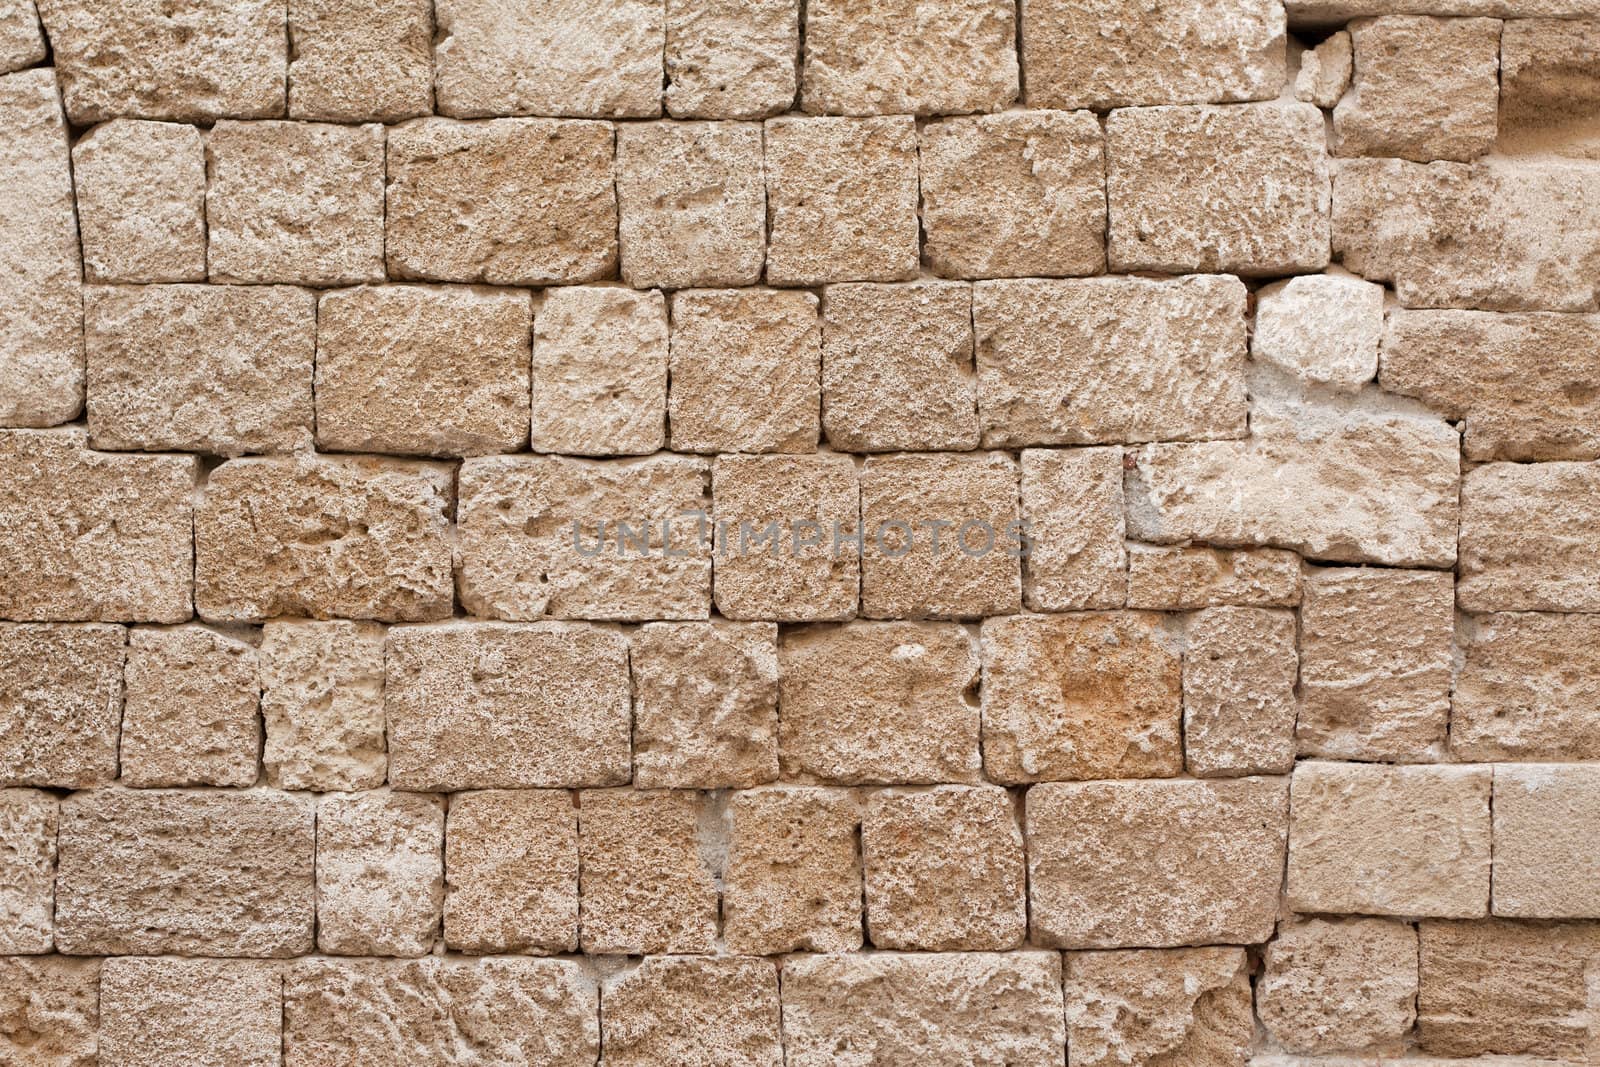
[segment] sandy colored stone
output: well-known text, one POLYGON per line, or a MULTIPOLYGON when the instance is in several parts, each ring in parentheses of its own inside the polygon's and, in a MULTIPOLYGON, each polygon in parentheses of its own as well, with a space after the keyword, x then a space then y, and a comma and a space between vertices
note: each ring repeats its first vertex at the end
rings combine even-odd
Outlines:
POLYGON ((1489 16, 1513 18, 1536 17, 1572 18, 1597 13, 1593 0, 1285 0, 1285 6, 1291 22, 1298 27, 1318 27, 1359 17, 1379 15, 1393 12, 1458 16, 1489 16))
POLYGON ((646 454, 665 447, 669 356, 668 306, 660 291, 638 292, 616 287, 572 287, 548 291, 535 317, 532 347, 532 450, 593 456, 646 454))
POLYGON ((971 287, 960 283, 928 281, 902 285, 848 284, 827 286, 822 311, 822 424, 832 448, 854 452, 913 450, 965 450, 977 447, 979 438, 973 349, 971 287))
POLYGON ((709 462, 696 458, 664 455, 636 462, 597 462, 550 456, 498 457, 468 461, 461 466, 456 534, 460 600, 468 612, 485 617, 526 620, 544 617, 635 621, 707 618, 710 608, 712 570, 710 530, 709 462))
POLYGON ((257 782, 262 739, 259 722, 260 686, 256 648, 240 639, 196 625, 169 629, 134 628, 128 635, 121 735, 121 780, 128 786, 251 786, 257 782))
POLYGON ((786 959, 783 971, 783 1031, 787 1067, 840 1067, 842 1052, 861 1064, 923 1064, 929 1067, 957 1067, 969 1064, 1006 1064, 1012 1067, 1058 1067, 1064 1057, 1060 958, 1057 954, 1027 951, 1007 953, 915 954, 895 953, 820 955, 786 959))
POLYGON ((1449 724, 1454 628, 1454 587, 1451 572, 1353 568, 1315 568, 1306 572, 1301 620, 1300 710, 1296 732, 1300 754, 1367 761, 1430 762, 1442 756, 1449 724))
POLYGON ((277 621, 263 626, 259 655, 262 688, 261 709, 265 728, 264 767, 268 784, 285 789, 321 791, 369 789, 383 785, 387 771, 383 693, 385 630, 377 624, 342 621, 277 621))
POLYGON ((789 110, 796 98, 800 0, 668 0, 666 7, 665 63, 666 76, 665 107, 674 118, 760 119, 789 110))
POLYGON ((701 824, 708 813, 700 794, 689 791, 628 789, 586 790, 580 796, 579 820, 580 870, 580 944, 586 954, 711 953, 714 949, 718 931, 718 872, 712 869, 712 855, 702 847, 701 824))
POLYGON ((1301 601, 1301 569, 1299 559, 1294 553, 1275 549, 1219 549, 1201 545, 1170 547, 1130 545, 1128 551, 1128 604, 1129 608, 1182 611, 1218 606, 1293 607, 1301 601))
POLYGON ((293 458, 233 460, 213 470, 195 511, 196 609, 209 621, 253 621, 279 616, 342 617, 410 621, 449 617, 453 596, 448 514, 452 503, 452 469, 446 466, 372 457, 328 457, 303 454, 293 458))
POLYGON ((49 426, 76 419, 83 405, 84 381, 79 243, 65 122, 52 70, 40 68, 0 77, 0 137, 8 148, 0 160, 0 426, 49 426))
POLYGON ((72 795, 61 804, 56 902, 56 945, 60 952, 78 955, 155 954, 284 957, 312 952, 314 917, 314 804, 305 797, 271 791, 146 791, 111 788, 72 795))
POLYGON ((517 624, 460 622, 438 626, 391 629, 387 644, 385 699, 390 755, 389 781, 395 788, 438 791, 617 784, 629 780, 630 697, 625 638, 612 630, 576 623, 517 624))
POLYGON ((33 0, 5 0, 0 6, 0 73, 8 73, 42 62, 47 54, 47 46, 41 31, 33 0))
POLYGON ((712 467, 716 554, 714 569, 715 603, 721 614, 733 619, 769 619, 784 622, 850 619, 856 614, 862 560, 855 540, 859 532, 857 472, 851 457, 835 453, 797 456, 719 456, 712 467))
POLYGON ((1465 473, 1461 488, 1460 563, 1456 590, 1458 607, 1465 611, 1600 611, 1600 544, 1593 535, 1600 521, 1600 463, 1563 462, 1532 464, 1491 463, 1465 473))
POLYGON ((178 9, 155 0, 126 0, 114 3, 84 3, 79 0, 38 0, 39 13, 51 44, 68 116, 76 126, 123 117, 202 122, 222 118, 270 118, 284 115, 287 48, 283 0, 196 0, 178 9))
MULTIPOLYGON (((1515 19, 1503 25, 1500 43, 1500 100, 1498 149, 1503 152, 1547 152, 1587 159, 1600 159, 1600 71, 1595 62, 1600 53, 1600 17, 1584 20, 1560 19, 1515 19)), ((1600 5, 1589 14, 1600 16, 1600 5)))
POLYGON ((1353 74, 1353 46, 1350 33, 1343 29, 1331 34, 1320 43, 1302 54, 1300 67, 1294 83, 1295 98, 1326 110, 1334 108, 1350 87, 1353 74))
POLYGON ((317 808, 317 949, 324 954, 374 956, 422 956, 431 952, 439 928, 445 891, 442 863, 445 825, 444 798, 421 794, 380 791, 322 796, 317 808))
POLYGON ((719 622, 650 622, 630 635, 630 660, 634 697, 633 751, 634 783, 638 788, 745 788, 778 779, 778 627, 770 622, 735 623, 719 622))
POLYGON ((1600 816, 1600 767, 1581 764, 1501 764, 1494 768, 1493 843, 1493 912, 1496 916, 1531 919, 1600 918, 1600 845, 1592 830, 1600 816))
POLYGON ((316 357, 317 311, 313 293, 288 286, 156 285, 152 286, 93 286, 85 289, 84 312, 89 383, 87 409, 91 444, 96 448, 189 451, 231 456, 310 449, 313 429, 313 368, 316 357))
POLYGON ((1469 161, 1493 148, 1497 131, 1501 23, 1494 19, 1450 19, 1397 15, 1351 23, 1350 32, 1353 45, 1353 90, 1333 111, 1333 149, 1338 155, 1397 157, 1424 162, 1437 159, 1469 161))
POLYGON ((141 1067, 155 1063, 177 1067, 277 1067, 281 1062, 282 977, 278 965, 256 961, 132 957, 106 960, 101 973, 99 1060, 100 1067, 141 1067))
POLYGON ((504 115, 556 115, 645 118, 661 114, 665 10, 663 0, 620 0, 600 5, 549 0, 441 0, 435 6, 437 33, 435 52, 437 105, 441 114, 470 118, 504 115))
POLYGON ((1270 285, 1255 293, 1256 310, 1250 358, 1312 383, 1354 391, 1372 380, 1378 372, 1380 339, 1384 329, 1384 287, 1345 275, 1304 275, 1270 285))
POLYGON ((1380 919, 1331 920, 1313 918, 1284 921, 1264 953, 1264 971, 1257 984, 1258 1011, 1264 1024, 1276 1042, 1294 1052, 1320 1053, 1377 1048, 1393 1051, 1401 1048, 1414 1023, 1418 980, 1418 934, 1410 924, 1380 919))
POLYGON ((446 891, 443 914, 444 941, 449 949, 475 954, 576 952, 578 943, 579 891, 578 815, 573 796, 565 791, 516 789, 462 793, 451 797, 444 853, 446 891))
POLYGON ((0 956, 0 1057, 15 1067, 98 1067, 97 1044, 100 961, 72 959, 58 956, 0 956))
POLYGON ((774 961, 744 957, 668 957, 645 958, 639 966, 614 978, 604 989, 603 1039, 606 1063, 615 1067, 657 1067, 662 1064, 694 1064, 706 1067, 782 1067, 783 1057, 780 1029, 778 969, 774 961))
POLYGON ((470 455, 521 450, 528 440, 531 303, 525 292, 474 287, 391 285, 322 294, 317 309, 316 441, 323 450, 438 455, 470 455))
MULTIPOLYGON (((0 857, 5 857, 0 869, 0 954, 33 954, 50 952, 53 946, 54 881, 57 850, 58 801, 54 795, 34 789, 0 789, 0 857)), ((0 1023, 0 1051, 5 1048, 3 1027, 0 1023)))
POLYGON ((1468 617, 1458 634, 1464 660, 1459 667, 1452 694, 1450 751, 1458 760, 1600 760, 1600 643, 1600 616, 1585 614, 1497 613, 1468 617))
POLYGON ((1307 761, 1298 764, 1293 777, 1287 904, 1295 911, 1460 918, 1483 916, 1489 910, 1491 769, 1471 766, 1398 766, 1307 761))
POLYGON ((1126 550, 1123 499, 1123 456, 1120 448, 1089 448, 1068 450, 1029 449, 1022 453, 1020 490, 1023 520, 1027 522, 1030 549, 1023 566, 1024 599, 1033 611, 1060 611, 1121 608, 1126 600, 1128 555, 1126 550))
POLYGON ((0 624, 0 785, 81 788, 108 783, 118 774, 117 747, 123 700, 124 629, 116 625, 4 624, 0 624))
POLYGON ((1292 612, 1243 607, 1213 607, 1198 612, 1187 623, 1187 644, 1182 663, 1185 765, 1189 773, 1201 777, 1288 773, 1294 768, 1298 668, 1296 620, 1292 612))
POLYGON ((729 805, 729 846, 722 897, 723 930, 729 951, 765 955, 796 951, 845 952, 862 948, 863 878, 858 841, 862 815, 854 791, 785 785, 735 792, 729 805))
POLYGON ((1160 947, 1222 943, 1255 944, 1270 938, 1277 912, 1288 826, 1288 789, 1283 778, 1245 778, 1224 780, 1134 781, 1042 784, 1027 790, 1025 832, 1029 847, 1032 942, 1066 949, 1160 947))
POLYGON ((988 619, 982 623, 983 661, 984 768, 989 779, 1010 785, 1065 779, 1163 777, 1177 775, 1182 769, 1180 647, 1176 637, 1163 631, 1163 617, 1152 613, 1109 612, 1077 615, 1029 615, 988 619))
POLYGON ((95 127, 72 147, 72 162, 86 280, 111 283, 198 282, 206 278, 205 153, 201 130, 185 125, 137 120, 118 120, 95 127))
POLYGON ((765 124, 765 165, 768 229, 767 281, 779 286, 812 286, 830 282, 908 280, 918 274, 919 253, 917 133, 912 116, 901 115, 860 118, 777 118, 765 124))
POLYGON ((1251 1005, 1250 968, 1243 948, 1208 947, 1204 948, 1071 953, 1065 957, 1065 1004, 1069 1067, 1159 1067, 1180 1063, 1188 1067, 1232 1067, 1244 1064, 1255 1037, 1251 1005))
POLYGON ((478 124, 427 119, 391 129, 387 147, 386 256, 390 277, 511 285, 537 285, 591 281, 614 275, 617 267, 617 209, 613 178, 613 133, 610 123, 507 118, 478 124))
POLYGON ((291 53, 288 69, 288 107, 291 118, 349 122, 392 122, 430 113, 433 101, 433 5, 424 0, 290 0, 287 14, 291 53))

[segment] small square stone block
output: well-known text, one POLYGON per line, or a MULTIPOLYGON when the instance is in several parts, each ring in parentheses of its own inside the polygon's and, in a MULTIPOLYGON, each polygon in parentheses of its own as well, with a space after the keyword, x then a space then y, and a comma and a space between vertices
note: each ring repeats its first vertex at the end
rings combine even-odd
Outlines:
POLYGON ((472 954, 576 952, 578 947, 579 885, 578 813, 573 795, 565 791, 517 789, 460 793, 451 798, 446 831, 444 859, 447 894, 443 914, 445 944, 451 949, 472 954))
POLYGON ((1460 563, 1456 589, 1458 608, 1470 612, 1536 611, 1600 613, 1600 542, 1589 535, 1600 523, 1600 462, 1488 463, 1465 472, 1461 480, 1460 563))
POLYGON ((318 949, 325 954, 372 956, 424 956, 433 950, 445 894, 442 865, 445 823, 444 799, 429 795, 379 790, 353 794, 335 794, 322 797, 318 805, 316 862, 318 949))
POLYGON ((4 624, 0 624, 0 705, 7 709, 0 719, 0 785, 81 788, 108 783, 118 774, 117 747, 123 701, 124 629, 119 626, 91 624, 4 624))
POLYGON ((667 79, 665 101, 667 112, 675 118, 728 119, 761 119, 789 110, 796 99, 800 0, 669 0, 666 13, 665 63, 667 79))
POLYGON ((656 1067, 666 1064, 712 1064, 745 1067, 782 1067, 778 966, 776 961, 745 957, 648 956, 636 967, 613 978, 604 988, 603 1039, 606 1063, 612 1067, 656 1067))
POLYGON ((628 789, 581 792, 579 810, 581 949, 590 954, 713 953, 717 934, 718 887, 700 840, 703 799, 695 792, 628 789))
POLYGON ((1584 764, 1499 764, 1494 769, 1493 836, 1493 911, 1496 916, 1532 919, 1600 918, 1600 845, 1593 831, 1600 814, 1600 767, 1584 764))
POLYGON ((433 10, 429 0, 288 0, 288 30, 293 47, 288 68, 288 106, 290 118, 342 122, 393 122, 428 114, 433 104, 433 10))
POLYGON ((1120 1067, 1127 1064, 1182 1064, 1205 1065, 1241 1064, 1249 1061, 1255 1037, 1249 963, 1244 949, 1227 947, 1070 953, 1065 958, 1064 992, 1070 1067, 1120 1067))
POLYGON ((142 1067, 149 1064, 196 1064, 224 1063, 241 1067, 277 1067, 281 1062, 282 977, 279 965, 255 960, 210 960, 135 957, 105 960, 101 970, 99 1062, 104 1067, 142 1067))
POLYGON ((1264 969, 1257 986, 1258 1011, 1269 1033, 1288 1050, 1299 1053, 1325 1053, 1374 1048, 1398 1051, 1413 1026, 1418 988, 1418 936, 1415 927, 1405 922, 1380 919, 1333 920, 1310 918, 1284 921, 1264 953, 1264 969))
POLYGON ((72 147, 72 165, 86 281, 107 283, 198 282, 206 278, 205 190, 206 186, 205 151, 201 131, 188 125, 134 120, 118 120, 95 127, 72 147))
POLYGON ((1298 676, 1297 627, 1293 612, 1241 607, 1219 607, 1202 610, 1189 620, 1183 670, 1185 764, 1190 773, 1200 777, 1289 773, 1295 758, 1296 686, 1298 676))
POLYGON ((121 779, 129 786, 252 786, 260 772, 261 730, 259 723, 260 687, 257 650, 246 642, 200 626, 183 626, 168 630, 137 628, 128 634, 121 739, 121 779))
POLYGON ((376 788, 384 783, 387 773, 384 703, 384 661, 385 629, 378 624, 342 621, 275 621, 263 626, 259 657, 262 687, 261 707, 266 735, 263 760, 268 783, 278 788, 319 792, 376 788))
POLYGON ((53 956, 0 956, 0 1058, 19 1067, 98 1067, 97 1051, 100 960, 53 956))
POLYGON ((659 291, 639 292, 614 287, 571 287, 548 291, 535 317, 532 359, 532 446, 534 451, 594 456, 648 454, 665 446, 669 355, 669 326, 666 300, 659 291))
POLYGON ((1465 662, 1461 663, 1453 686, 1449 750, 1456 760, 1600 760, 1600 726, 1592 712, 1600 703, 1600 616, 1589 614, 1507 612, 1466 617, 1459 633, 1465 662))

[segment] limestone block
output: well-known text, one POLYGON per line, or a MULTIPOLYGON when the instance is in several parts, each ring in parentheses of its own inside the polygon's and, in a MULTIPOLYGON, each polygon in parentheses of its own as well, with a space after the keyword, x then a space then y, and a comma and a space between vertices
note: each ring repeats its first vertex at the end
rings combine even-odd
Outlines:
POLYGON ((432 951, 445 895, 441 857, 444 846, 445 813, 443 799, 429 795, 381 791, 323 796, 318 804, 316 858, 318 949, 325 954, 375 956, 422 956, 432 951))
MULTIPOLYGON (((40 954, 50 952, 53 946, 54 885, 57 849, 58 803, 55 795, 32 789, 0 789, 0 855, 6 859, 0 870, 0 954, 40 954)), ((0 1051, 5 1048, 3 1023, 0 1023, 0 1051)))
POLYGON ((59 956, 0 956, 0 1056, 17 1067, 98 1067, 97 1046, 100 961, 71 959, 59 956))
POLYGON ((697 792, 628 789, 586 790, 580 796, 579 820, 580 870, 580 943, 585 954, 711 953, 714 949, 718 923, 718 886, 709 851, 703 852, 700 833, 705 803, 697 792))
POLYGON ((1297 606, 1301 599, 1300 561, 1294 553, 1273 549, 1221 549, 1204 546, 1162 547, 1131 545, 1128 550, 1128 604, 1129 608, 1184 611, 1216 606, 1287 607, 1297 606))
POLYGON ((646 957, 638 967, 618 975, 604 988, 603 1039, 606 1063, 618 1067, 657 1067, 662 1064, 696 1064, 708 1067, 782 1067, 778 970, 774 961, 745 957, 665 957, 646 957))
POLYGON ((1580 764, 1503 764, 1494 768, 1493 845, 1493 911, 1496 916, 1535 919, 1600 918, 1600 848, 1591 829, 1600 815, 1600 767, 1580 764))
POLYGON ((123 699, 124 630, 119 626, 100 625, 12 624, 0 624, 0 762, 0 785, 81 788, 107 783, 117 775, 117 747, 123 699))
POLYGON ((461 793, 451 797, 444 855, 447 894, 443 909, 444 937, 449 949, 476 954, 576 952, 578 942, 579 890, 578 814, 572 795, 564 791, 519 789, 461 793))
POLYGON ((1414 1023, 1418 981, 1418 936, 1411 924, 1381 919, 1330 920, 1313 918, 1284 921, 1264 954, 1264 971, 1257 984, 1258 1013, 1272 1037, 1285 1048, 1300 1053, 1320 1053, 1377 1048, 1392 1051, 1401 1048, 1414 1023))
POLYGON ((204 960, 134 957, 105 960, 101 973, 99 1060, 101 1067, 137 1067, 156 1063, 182 1067, 226 1064, 241 1067, 277 1067, 281 1062, 282 977, 278 965, 250 960, 204 960))
POLYGON ((1380 339, 1384 328, 1384 289, 1378 285, 1343 275, 1308 275, 1269 285, 1256 293, 1256 314, 1251 344, 1251 358, 1311 383, 1354 391, 1373 379, 1378 372, 1380 339))
POLYGON ((1204 948, 1070 953, 1065 958, 1065 1007, 1070 1067, 1107 1067, 1130 1064, 1148 1067, 1178 1062, 1190 1067, 1232 1067, 1246 1062, 1254 1038, 1249 967, 1243 948, 1208 947, 1204 948))
POLYGON ((288 17, 291 56, 288 67, 288 110, 291 118, 344 122, 393 122, 430 113, 433 101, 433 6, 426 0, 289 0, 288 17))
POLYGON ((201 131, 188 125, 137 120, 118 120, 95 127, 72 147, 72 162, 86 280, 93 282, 126 283, 200 282, 206 278, 205 153, 201 131))
MULTIPOLYGON (((1548 152, 1585 159, 1600 159, 1600 76, 1595 57, 1600 54, 1600 17, 1583 20, 1526 18, 1508 21, 1502 28, 1500 54, 1499 150, 1510 153, 1548 152)), ((1600 15, 1597 7, 1589 15, 1600 15)))
POLYGON ((1028 524, 1030 550, 1023 564, 1023 592, 1028 608, 1039 612, 1121 608, 1126 600, 1128 557, 1125 541, 1122 449, 1113 447, 1064 450, 1029 449, 1022 453, 1020 490, 1023 520, 1028 524))
POLYGON ((1202 610, 1189 620, 1182 669, 1185 765, 1190 773, 1200 777, 1287 773, 1294 768, 1298 668, 1296 620, 1292 612, 1242 607, 1218 607, 1202 610))
POLYGON ((0 73, 7 73, 40 63, 47 57, 47 46, 41 31, 33 0, 8 0, 0 5, 0 73))
POLYGON ((858 800, 851 790, 781 785, 733 793, 729 808, 730 836, 722 898, 724 933, 729 951, 765 955, 796 951, 849 952, 862 947, 863 875, 858 843, 861 815, 858 800))
POLYGON ((1600 617, 1585 614, 1497 613, 1467 618, 1460 631, 1464 657, 1453 688, 1450 746, 1453 757, 1463 760, 1600 760, 1600 723, 1593 711, 1600 703, 1600 617))
POLYGON ((1294 83, 1295 98, 1326 110, 1334 108, 1350 87, 1353 74, 1353 46, 1350 32, 1339 30, 1331 34, 1315 47, 1304 52, 1301 57, 1301 65, 1294 83))
POLYGON ((121 781, 128 786, 251 786, 257 782, 261 748, 259 671, 256 649, 248 643, 200 626, 184 626, 168 630, 137 628, 128 634, 121 736, 121 781))
POLYGON ((1393 12, 1457 16, 1552 17, 1571 18, 1594 13, 1593 0, 1284 0, 1291 23, 1298 27, 1317 27, 1358 17, 1374 16, 1393 12))
POLYGON ((659 291, 638 293, 623 288, 575 287, 549 291, 535 317, 532 359, 532 446, 535 451, 601 456, 651 453, 665 446, 669 356, 669 327, 666 301, 659 291))
POLYGON ((797 92, 797 59, 799 52, 799 0, 667 0, 665 33, 666 109, 675 118, 760 119, 791 109, 797 92))
POLYGON ((383 785, 387 772, 384 703, 384 629, 377 624, 342 621, 278 621, 265 624, 260 647, 261 709, 265 727, 264 766, 268 784, 285 789, 324 791, 370 789, 383 785))
POLYGON ((1600 463, 1563 462, 1532 464, 1495 463, 1474 468, 1461 479, 1460 565, 1457 586, 1457 604, 1463 611, 1600 611, 1600 543, 1592 536, 1600 519, 1600 463))

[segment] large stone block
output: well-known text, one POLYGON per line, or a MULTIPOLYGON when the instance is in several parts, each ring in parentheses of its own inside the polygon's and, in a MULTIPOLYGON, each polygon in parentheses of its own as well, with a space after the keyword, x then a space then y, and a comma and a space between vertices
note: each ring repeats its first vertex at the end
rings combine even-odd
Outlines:
POLYGON ((1190 773, 1201 777, 1288 773, 1294 767, 1297 706, 1295 691, 1300 665, 1296 650, 1297 628, 1293 613, 1239 606, 1203 609, 1189 620, 1182 669, 1185 765, 1190 773))
MULTIPOLYGON (((0 789, 0 854, 6 858, 0 869, 0 954, 45 954, 53 948, 54 900, 58 823, 58 801, 54 795, 34 789, 0 789)), ((3 1024, 0 1024, 0 1050, 5 1048, 3 1024)))
POLYGON ((1494 771, 1493 838, 1493 911, 1495 916, 1534 919, 1600 918, 1600 845, 1591 829, 1600 817, 1600 766, 1577 764, 1498 765, 1494 771))
POLYGON ((293 51, 288 66, 288 111, 291 118, 343 122, 394 122, 430 113, 433 102, 433 12, 430 0, 288 0, 288 28, 293 51))
POLYGON ((377 624, 342 621, 276 621, 263 626, 259 657, 262 690, 261 707, 265 730, 263 761, 268 784, 284 789, 322 791, 372 789, 384 784, 387 772, 384 702, 384 628, 377 624))
POLYGON ((668 305, 659 291, 640 292, 614 287, 571 287, 548 291, 535 318, 532 359, 532 446, 535 451, 600 456, 650 453, 665 447, 669 357, 668 305))
POLYGON ((1276 1041, 1294 1053, 1323 1053, 1373 1048, 1392 1052, 1400 1049, 1413 1026, 1418 985, 1418 934, 1408 923, 1377 919, 1331 920, 1312 918, 1285 921, 1264 953, 1264 970, 1257 984, 1258 1011, 1267 1030, 1276 1041))
POLYGON ((28 785, 56 788, 82 788, 109 783, 118 773, 118 740, 123 704, 124 630, 110 625, 0 624, 0 708, 0 786, 28 785))
POLYGON ((325 954, 375 956, 422 956, 431 952, 440 923, 445 892, 442 867, 445 823, 444 799, 431 795, 382 791, 323 796, 318 803, 316 860, 318 949, 325 954))
POLYGON ((1021 490, 1022 519, 1028 524, 1029 550, 1023 565, 1023 589, 1026 605, 1034 611, 1061 611, 1122 608, 1126 600, 1128 560, 1125 538, 1122 449, 1113 447, 1064 450, 1028 449, 1021 454, 1021 490))
POLYGON ((735 792, 729 806, 730 836, 722 897, 723 930, 729 951, 764 955, 800 951, 845 953, 862 947, 863 879, 859 842, 861 811, 854 790, 782 786, 735 792))
POLYGON ((128 634, 120 750, 121 783, 134 787, 203 785, 245 787, 256 784, 260 768, 261 730, 259 723, 260 687, 257 650, 247 642, 200 626, 183 626, 171 629, 135 628, 128 634))
POLYGON ((695 1064, 710 1067, 781 1067, 784 1061, 781 1038, 778 968, 774 961, 744 957, 666 957, 646 957, 639 966, 615 977, 604 987, 603 1039, 606 1063, 615 1067, 658 1067, 663 1064, 695 1064))
POLYGON ((1461 487, 1460 559, 1456 593, 1458 606, 1465 611, 1600 611, 1600 542, 1592 535, 1600 522, 1600 463, 1557 462, 1536 464, 1491 463, 1466 472, 1461 487))
POLYGON ((710 849, 703 850, 701 833, 707 801, 696 792, 625 789, 588 790, 580 794, 579 816, 580 878, 580 943, 585 954, 711 953, 716 946, 719 906, 718 873, 712 869, 710 849))
POLYGON ((281 1062, 282 977, 279 965, 250 960, 201 960, 135 957, 108 960, 101 966, 99 1064, 103 1067, 139 1067, 155 1063, 184 1067, 227 1064, 236 1067, 277 1067, 281 1062))
POLYGON ((200 130, 190 126, 141 120, 119 120, 96 126, 72 147, 72 162, 86 281, 113 283, 163 283, 204 281, 206 276, 205 194, 206 182, 204 141, 200 130))
POLYGON ((1234 1067, 1245 1063, 1254 1040, 1249 965, 1243 948, 1208 947, 1202 948, 1069 953, 1065 958, 1065 1009, 1070 1067, 1119 1067, 1130 1064, 1145 1067, 1181 1063, 1188 1067, 1234 1067))
POLYGON ((1469 616, 1460 630, 1464 661, 1460 664, 1452 692, 1450 750, 1457 760, 1600 760, 1600 616, 1588 614, 1516 613, 1469 616))
POLYGON ((578 944, 579 894, 578 813, 573 796, 566 791, 520 789, 457 793, 450 802, 444 852, 446 891, 443 915, 444 940, 449 949, 475 954, 576 952, 578 944))
POLYGON ((760 119, 789 110, 795 101, 798 82, 800 0, 669 0, 666 6, 665 61, 666 78, 665 107, 674 118, 735 119, 760 119))
POLYGON ((76 960, 59 956, 0 956, 0 1057, 16 1067, 98 1067, 97 1049, 100 960, 76 960))

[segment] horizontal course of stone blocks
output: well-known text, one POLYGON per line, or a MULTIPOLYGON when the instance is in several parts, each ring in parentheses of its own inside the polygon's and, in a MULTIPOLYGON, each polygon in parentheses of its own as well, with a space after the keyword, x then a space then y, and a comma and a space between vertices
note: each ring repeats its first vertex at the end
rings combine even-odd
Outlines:
POLYGON ((908 1067, 1427 1067, 1595 1063, 1600 1054, 1600 207, 1600 0, 0 0, 0 1067, 908 1067))

